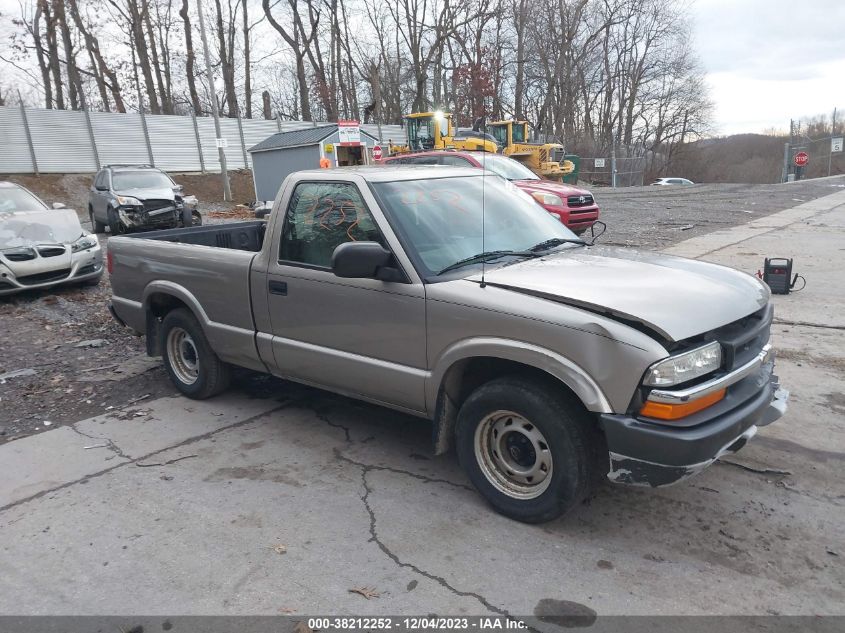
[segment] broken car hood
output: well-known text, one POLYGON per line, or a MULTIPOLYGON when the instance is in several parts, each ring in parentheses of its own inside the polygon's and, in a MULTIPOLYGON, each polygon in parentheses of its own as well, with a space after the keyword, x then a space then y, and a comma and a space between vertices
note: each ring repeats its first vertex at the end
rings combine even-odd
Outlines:
POLYGON ((177 198, 172 188, 129 188, 131 189, 120 190, 117 195, 136 198, 141 201, 150 200, 169 200, 173 201, 177 198))
POLYGON ((43 244, 71 244, 83 235, 83 231, 75 211, 68 209, 4 212, 0 213, 0 250, 43 244))
MULTIPOLYGON (((580 307, 642 324, 669 340, 677 341, 701 334, 747 316, 764 306, 769 300, 769 290, 754 277, 723 266, 656 253, 609 247, 569 247, 546 256, 486 271, 485 279, 487 284, 580 307)), ((470 280, 480 282, 481 275, 473 275, 470 280)))

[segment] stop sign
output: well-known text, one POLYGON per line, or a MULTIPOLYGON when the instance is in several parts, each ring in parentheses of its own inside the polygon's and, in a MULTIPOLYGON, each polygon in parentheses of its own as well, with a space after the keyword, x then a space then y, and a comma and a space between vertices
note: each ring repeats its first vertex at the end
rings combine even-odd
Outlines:
POLYGON ((373 159, 377 161, 382 159, 382 149, 379 145, 375 145, 373 148, 372 153, 373 159))
POLYGON ((809 157, 807 153, 803 151, 796 153, 793 160, 795 165, 801 167, 805 166, 809 162, 809 157))

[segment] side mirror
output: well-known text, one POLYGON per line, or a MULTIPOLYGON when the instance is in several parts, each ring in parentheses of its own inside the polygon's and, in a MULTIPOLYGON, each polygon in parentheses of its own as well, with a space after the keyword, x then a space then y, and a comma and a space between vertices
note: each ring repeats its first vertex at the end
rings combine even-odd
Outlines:
POLYGON ((386 281, 399 281, 393 277, 401 276, 396 269, 388 266, 392 260, 392 253, 376 242, 348 242, 338 246, 333 253, 331 263, 332 270, 335 275, 342 278, 365 278, 380 279, 386 281))
POLYGON ((59 209, 63 209, 67 208, 65 204, 63 203, 58 202, 54 202, 51 206, 52 206, 52 208, 57 210, 59 209))

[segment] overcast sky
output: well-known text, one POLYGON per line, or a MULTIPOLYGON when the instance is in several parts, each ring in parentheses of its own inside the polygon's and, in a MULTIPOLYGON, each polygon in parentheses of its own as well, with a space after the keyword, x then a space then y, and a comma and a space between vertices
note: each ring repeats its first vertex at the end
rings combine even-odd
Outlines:
MULTIPOLYGON (((691 18, 693 22, 694 43, 705 68, 712 98, 716 105, 714 133, 721 134, 764 131, 769 128, 788 130, 790 117, 799 118, 825 113, 829 116, 835 106, 845 109, 845 0, 692 0, 691 18)), ((0 12, 5 13, 4 22, 17 12, 17 0, 0 0, 0 12)), ((5 23, 0 29, 0 37, 5 38, 8 32, 5 23)), ((844 111, 838 119, 845 122, 844 111)))
MULTIPOLYGON (((744 132, 759 132, 772 127, 788 131, 790 119, 825 113, 831 114, 834 107, 845 108, 845 0, 696 0, 693 6, 695 45, 703 63, 716 107, 715 121, 718 135, 744 132)), ((845 112, 839 111, 838 120, 845 121, 845 112)))

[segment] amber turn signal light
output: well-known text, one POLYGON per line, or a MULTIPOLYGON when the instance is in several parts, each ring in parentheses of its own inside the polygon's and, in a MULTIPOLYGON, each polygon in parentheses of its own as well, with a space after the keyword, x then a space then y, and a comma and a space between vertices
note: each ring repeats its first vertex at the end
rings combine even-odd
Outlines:
POLYGON ((640 409, 640 414, 645 417, 664 420, 676 420, 687 416, 702 410, 724 399, 726 392, 724 388, 697 399, 686 402, 675 404, 660 403, 651 401, 646 401, 645 405, 640 409))

